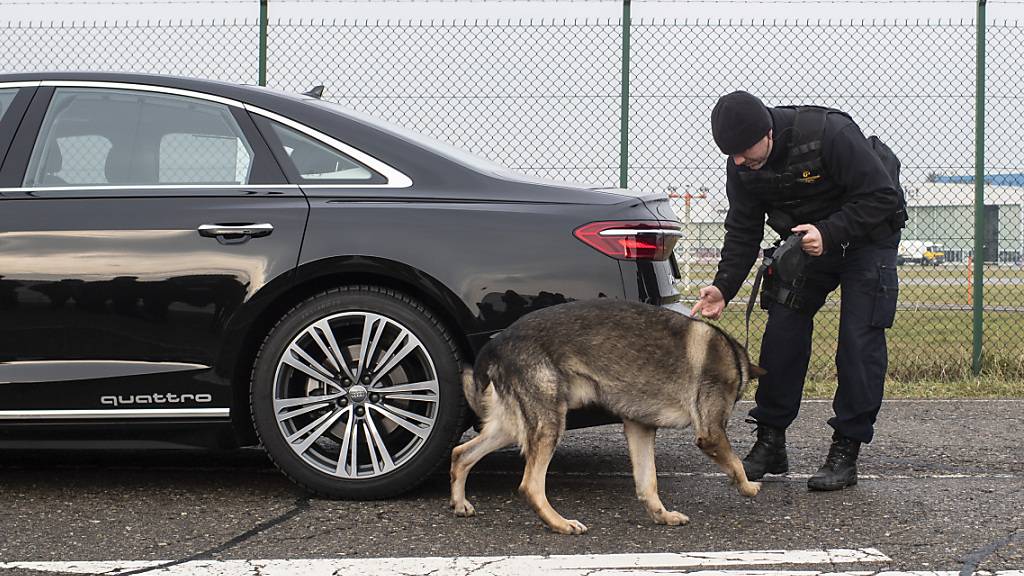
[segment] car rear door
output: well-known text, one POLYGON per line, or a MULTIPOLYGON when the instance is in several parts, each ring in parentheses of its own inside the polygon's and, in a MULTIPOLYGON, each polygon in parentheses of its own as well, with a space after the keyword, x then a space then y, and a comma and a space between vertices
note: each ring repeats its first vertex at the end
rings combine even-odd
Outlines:
POLYGON ((286 278, 296 264, 309 206, 298 188, 288 184, 242 106, 213 96, 158 87, 81 82, 43 82, 35 94, 0 170, 0 281, 4 282, 0 310, 0 425, 13 421, 94 418, 226 418, 230 404, 229 367, 218 364, 228 322, 263 285, 286 278))

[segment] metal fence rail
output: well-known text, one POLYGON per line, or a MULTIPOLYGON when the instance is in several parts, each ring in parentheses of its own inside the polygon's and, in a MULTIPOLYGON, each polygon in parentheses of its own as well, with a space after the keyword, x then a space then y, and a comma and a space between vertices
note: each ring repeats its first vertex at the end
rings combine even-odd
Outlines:
MULTIPOLYGON (((226 21, 122 22, 0 26, 0 71, 98 69, 169 73, 256 84, 264 73, 268 86, 297 92, 324 83, 326 98, 433 136, 516 169, 552 178, 616 185, 624 175, 630 187, 671 195, 686 229, 676 252, 684 271, 683 288, 689 298, 713 276, 723 235, 725 160, 711 140, 708 118, 717 97, 736 88, 756 93, 769 105, 808 103, 835 107, 852 114, 866 134, 877 134, 901 156, 911 215, 902 252, 900 311, 890 335, 891 375, 904 380, 961 378, 971 373, 975 309, 984 322, 980 370, 1012 378, 1024 377, 1024 148, 1019 135, 1024 133, 1024 26, 1015 21, 984 22, 987 61, 984 182, 982 253, 975 253, 975 121, 978 20, 836 21, 811 19, 767 21, 671 20, 622 19, 417 21, 261 20, 255 2, 241 6, 252 18, 226 21), (982 271, 983 310, 970 289, 982 271), (628 90, 621 71, 628 57, 628 90)), ((833 356, 838 329, 838 295, 819 313, 811 378, 834 378, 833 356)), ((735 332, 740 330, 740 306, 733 304, 722 323, 735 332)))

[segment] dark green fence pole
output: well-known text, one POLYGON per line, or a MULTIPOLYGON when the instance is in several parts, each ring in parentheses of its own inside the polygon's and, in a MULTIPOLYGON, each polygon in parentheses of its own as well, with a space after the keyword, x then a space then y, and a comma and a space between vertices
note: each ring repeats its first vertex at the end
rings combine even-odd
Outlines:
POLYGON ((620 148, 620 167, 619 186, 625 189, 628 185, 628 146, 629 124, 629 91, 630 49, 630 30, 631 26, 630 15, 630 0, 623 0, 622 30, 622 63, 621 96, 620 148))
POLYGON ((268 0, 260 0, 259 38, 259 67, 258 82, 260 86, 266 86, 267 58, 267 40, 268 18, 268 0))
POLYGON ((986 0, 978 0, 977 7, 976 121, 975 179, 975 233, 973 271, 974 280, 973 293, 973 338, 972 371, 976 377, 981 371, 983 335, 983 281, 985 252, 985 206, 984 202, 985 168, 984 160, 985 94, 985 41, 986 21, 985 12, 986 0))

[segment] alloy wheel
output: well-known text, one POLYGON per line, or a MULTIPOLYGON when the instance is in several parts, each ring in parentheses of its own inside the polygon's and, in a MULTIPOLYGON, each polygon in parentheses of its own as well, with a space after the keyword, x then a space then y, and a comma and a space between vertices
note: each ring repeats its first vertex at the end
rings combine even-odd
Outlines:
POLYGON ((391 318, 376 313, 359 311, 334 314, 309 324, 290 342, 277 362, 273 388, 273 410, 281 434, 292 451, 308 464, 326 474, 345 479, 369 479, 388 474, 412 458, 424 445, 437 421, 439 394, 438 378, 433 361, 423 343, 406 326, 391 318))

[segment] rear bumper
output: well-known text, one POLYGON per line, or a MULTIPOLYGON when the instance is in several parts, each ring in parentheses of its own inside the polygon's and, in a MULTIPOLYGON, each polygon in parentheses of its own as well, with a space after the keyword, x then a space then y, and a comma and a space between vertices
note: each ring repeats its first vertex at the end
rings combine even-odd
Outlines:
POLYGON ((639 262, 623 261, 619 263, 622 274, 625 300, 636 301, 662 306, 680 301, 681 295, 677 289, 678 269, 670 259, 666 261, 645 261, 639 262))

